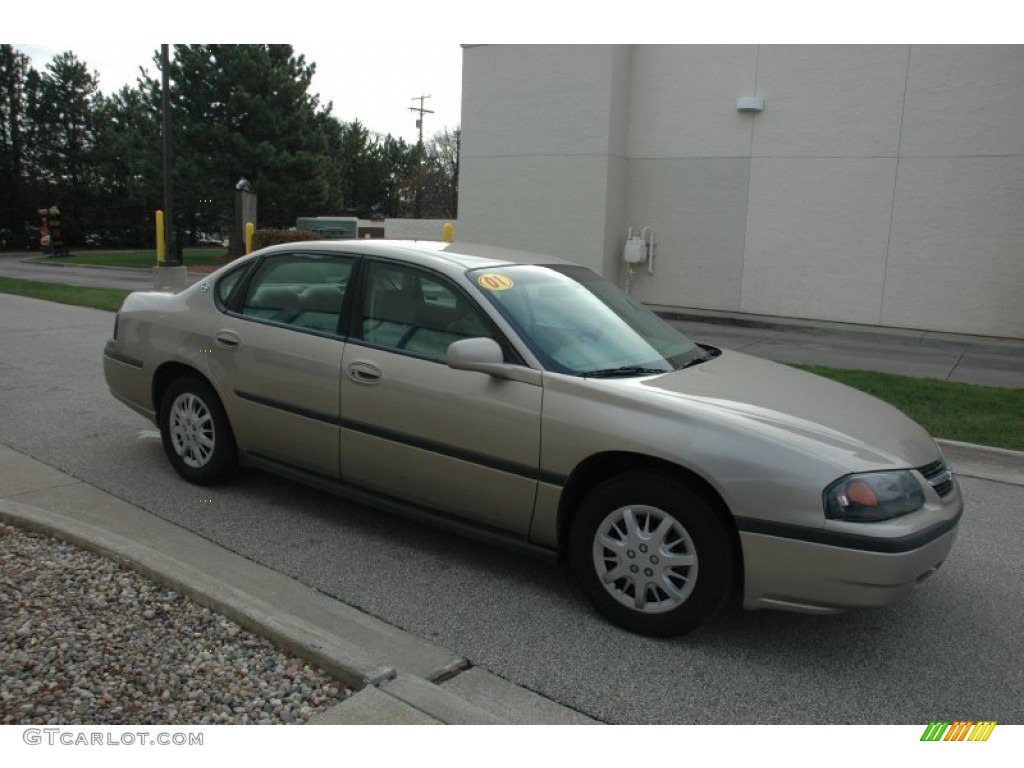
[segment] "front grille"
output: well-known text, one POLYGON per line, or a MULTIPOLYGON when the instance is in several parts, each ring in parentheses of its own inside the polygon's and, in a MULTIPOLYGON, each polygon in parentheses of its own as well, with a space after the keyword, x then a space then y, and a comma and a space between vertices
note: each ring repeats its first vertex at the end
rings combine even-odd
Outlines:
POLYGON ((952 493, 954 484, 952 471, 948 464, 943 460, 939 460, 928 465, 918 468, 918 470, 932 486, 940 497, 945 497, 952 493))

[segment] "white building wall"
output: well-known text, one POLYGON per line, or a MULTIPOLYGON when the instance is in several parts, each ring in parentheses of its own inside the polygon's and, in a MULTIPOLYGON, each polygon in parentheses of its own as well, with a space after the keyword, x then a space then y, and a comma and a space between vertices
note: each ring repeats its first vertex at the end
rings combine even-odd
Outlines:
POLYGON ((907 87, 882 323, 1024 338, 1024 46, 913 46, 909 59, 907 87))
POLYGON ((459 238, 550 252, 580 261, 622 283, 621 251, 628 227, 652 226, 658 243, 655 275, 639 271, 632 292, 649 304, 1024 338, 1024 128, 1024 46, 478 46, 465 49, 459 238), (766 99, 763 113, 738 113, 736 99, 756 95, 766 99))
POLYGON ((626 118, 629 46, 477 46, 464 49, 463 93, 462 126, 460 162, 459 241, 479 241, 548 252, 583 263, 600 272, 614 265, 613 221, 623 218, 626 118))

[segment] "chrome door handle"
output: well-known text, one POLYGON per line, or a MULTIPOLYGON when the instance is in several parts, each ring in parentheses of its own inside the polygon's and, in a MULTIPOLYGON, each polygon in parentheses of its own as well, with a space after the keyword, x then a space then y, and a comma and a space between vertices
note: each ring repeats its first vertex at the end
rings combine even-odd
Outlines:
POLYGON ((363 361, 355 361, 348 366, 347 373, 350 379, 358 383, 367 384, 376 384, 381 382, 383 378, 382 371, 373 364, 363 361))
POLYGON ((232 349, 240 346, 240 339, 234 332, 225 330, 217 333, 215 339, 217 344, 222 347, 232 349))

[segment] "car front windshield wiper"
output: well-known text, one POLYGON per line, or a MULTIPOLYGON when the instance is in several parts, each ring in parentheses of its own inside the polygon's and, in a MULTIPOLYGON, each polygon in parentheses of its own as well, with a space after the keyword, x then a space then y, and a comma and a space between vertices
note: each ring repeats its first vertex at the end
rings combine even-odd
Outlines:
POLYGON ((663 369, 638 366, 621 366, 621 367, 601 369, 581 373, 580 375, 584 377, 604 378, 611 377, 622 377, 669 373, 670 371, 663 369))
POLYGON ((682 370, 700 364, 709 360, 713 359, 714 355, 706 353, 688 361, 677 370, 682 370))

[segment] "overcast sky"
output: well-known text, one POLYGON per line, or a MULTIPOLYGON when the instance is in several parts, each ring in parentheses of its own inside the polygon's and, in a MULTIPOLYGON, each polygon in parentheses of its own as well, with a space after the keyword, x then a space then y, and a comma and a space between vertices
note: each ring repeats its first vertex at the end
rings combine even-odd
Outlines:
POLYGON ((973 0, 970 13, 935 13, 936 5, 915 0, 861 0, 856 4, 828 8, 816 0, 736 0, 727 4, 666 4, 660 0, 635 0, 615 6, 586 5, 574 0, 518 0, 511 4, 490 4, 472 0, 385 0, 360 3, 218 3, 214 0, 175 0, 166 6, 141 4, 136 0, 48 0, 41 7, 7 2, 2 17, 3 41, 29 40, 32 44, 12 43, 30 56, 40 71, 55 53, 70 50, 100 75, 101 90, 108 93, 135 82, 139 65, 158 75, 151 58, 164 40, 220 42, 286 42, 318 66, 311 87, 342 121, 360 120, 368 129, 416 141, 414 97, 428 94, 424 136, 461 126, 461 43, 585 43, 606 42, 687 43, 815 43, 1000 42, 1017 42, 998 38, 1019 37, 1018 25, 991 22, 1005 16, 1006 5, 996 0, 973 0))
MULTIPOLYGON (((462 48, 457 42, 431 45, 372 45, 297 39, 290 41, 297 53, 305 56, 307 62, 315 62, 316 70, 310 90, 320 95, 321 103, 333 102, 332 114, 347 123, 357 119, 372 131, 403 138, 411 143, 417 140, 416 117, 409 107, 419 107, 419 95, 432 96, 422 106, 435 112, 425 115, 424 137, 428 138, 438 131, 457 128, 460 124, 462 48)), ((108 94, 116 91, 126 84, 134 86, 140 66, 147 68, 151 77, 160 77, 151 57, 159 50, 160 42, 112 43, 95 42, 87 38, 75 41, 70 35, 66 41, 43 44, 13 44, 21 51, 31 57, 33 66, 41 72, 54 55, 70 50, 92 70, 99 73, 100 90, 108 94)))

